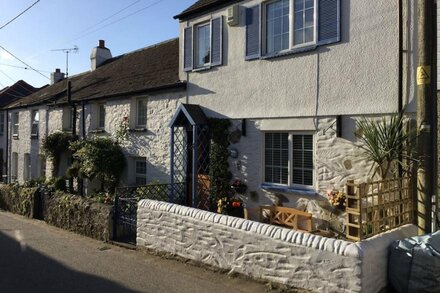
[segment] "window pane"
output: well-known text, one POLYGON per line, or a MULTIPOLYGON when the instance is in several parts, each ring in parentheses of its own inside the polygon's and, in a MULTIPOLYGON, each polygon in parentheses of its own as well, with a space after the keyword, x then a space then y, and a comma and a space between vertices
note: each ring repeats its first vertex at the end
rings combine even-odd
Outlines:
POLYGON ((305 27, 309 27, 314 25, 314 9, 309 9, 305 11, 305 27))
POLYGON ((271 183, 282 184, 288 184, 288 156, 289 151, 288 146, 288 133, 266 133, 265 136, 265 182, 271 183))
POLYGON ((294 24, 295 30, 298 30, 303 28, 304 19, 302 10, 301 12, 296 12, 294 16, 294 24))
POLYGON ((295 31, 294 38, 294 44, 296 45, 304 43, 303 31, 301 30, 297 31, 295 31))
POLYGON ((147 183, 147 181, 145 177, 136 177, 136 185, 146 185, 147 183))
POLYGON ((314 166, 313 159, 313 135, 292 135, 293 146, 292 155, 292 166, 293 170, 292 175, 292 180, 293 184, 308 185, 313 185, 313 170, 314 166))
POLYGON ((304 43, 312 42, 314 38, 314 27, 310 27, 312 28, 306 28, 305 30, 305 34, 304 43))
POLYGON ((294 3, 294 9, 295 11, 299 10, 303 10, 304 6, 304 0, 295 0, 294 3))
POLYGON ((314 0, 305 0, 305 6, 306 10, 308 8, 313 8, 314 6, 314 0))
POLYGON ((266 49, 267 53, 272 53, 284 50, 289 47, 288 37, 289 39, 289 14, 290 0, 280 0, 275 2, 272 2, 266 5, 266 49))
POLYGON ((105 126, 105 106, 101 104, 100 106, 99 104, 99 122, 98 127, 100 128, 104 128, 105 126))
POLYGON ((210 24, 206 24, 206 25, 199 26, 197 27, 196 46, 196 62, 197 67, 202 67, 210 63, 210 53, 211 47, 210 49, 211 44, 210 35, 210 24))
POLYGON ((138 100, 137 111, 137 126, 144 127, 146 127, 147 119, 147 104, 146 100, 138 100))

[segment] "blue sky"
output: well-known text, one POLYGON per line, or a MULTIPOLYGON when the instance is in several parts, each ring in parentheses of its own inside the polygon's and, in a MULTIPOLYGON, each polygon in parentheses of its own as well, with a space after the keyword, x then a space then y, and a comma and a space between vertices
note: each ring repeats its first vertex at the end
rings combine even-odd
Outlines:
MULTIPOLYGON (((172 18, 197 0, 42 0, 31 9, 0 31, 0 45, 49 77, 51 71, 58 67, 65 73, 65 53, 50 50, 54 49, 80 47, 78 53, 69 55, 69 76, 89 70, 91 49, 98 44, 98 39, 104 39, 113 56, 122 54, 178 36, 178 21, 172 18), (104 19, 132 4, 129 8, 99 24, 104 19), (113 24, 109 24, 139 10, 143 10, 135 14, 113 24)), ((50 81, 31 70, 13 67, 18 66, 25 66, 0 48, 0 87, 11 85, 16 81, 22 79, 34 86, 41 86, 46 84, 50 81)), ((37 0, 0 0, 0 27, 37 0)))

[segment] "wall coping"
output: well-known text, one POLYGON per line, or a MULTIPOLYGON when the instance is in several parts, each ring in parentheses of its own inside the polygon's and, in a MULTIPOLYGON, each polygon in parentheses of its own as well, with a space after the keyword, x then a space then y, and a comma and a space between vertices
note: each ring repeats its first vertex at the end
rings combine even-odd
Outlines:
POLYGON ((138 207, 146 208, 152 210, 172 213, 177 214, 182 216, 226 226, 244 231, 253 233, 294 244, 329 252, 343 256, 351 257, 361 259, 363 254, 360 247, 356 243, 324 237, 317 235, 258 222, 210 212, 190 207, 183 206, 175 204, 145 199, 139 202, 138 207))

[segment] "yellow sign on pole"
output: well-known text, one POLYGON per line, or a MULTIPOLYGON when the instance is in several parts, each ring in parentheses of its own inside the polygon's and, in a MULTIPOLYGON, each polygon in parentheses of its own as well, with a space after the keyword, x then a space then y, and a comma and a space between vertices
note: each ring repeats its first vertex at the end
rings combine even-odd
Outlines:
POLYGON ((431 77, 431 66, 419 66, 417 69, 417 85, 420 85, 429 84, 431 80, 430 75, 431 77))

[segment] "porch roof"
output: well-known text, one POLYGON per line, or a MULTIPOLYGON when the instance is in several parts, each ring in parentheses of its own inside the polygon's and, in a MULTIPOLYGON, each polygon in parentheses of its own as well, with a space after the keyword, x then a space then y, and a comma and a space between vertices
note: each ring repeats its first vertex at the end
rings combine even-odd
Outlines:
POLYGON ((208 120, 202 109, 199 105, 191 104, 181 104, 176 111, 169 125, 170 127, 183 126, 184 124, 189 123, 194 126, 195 125, 207 125, 208 120))

